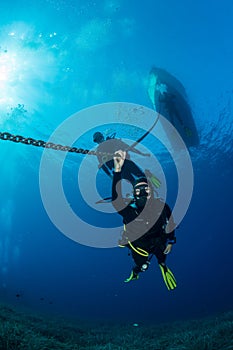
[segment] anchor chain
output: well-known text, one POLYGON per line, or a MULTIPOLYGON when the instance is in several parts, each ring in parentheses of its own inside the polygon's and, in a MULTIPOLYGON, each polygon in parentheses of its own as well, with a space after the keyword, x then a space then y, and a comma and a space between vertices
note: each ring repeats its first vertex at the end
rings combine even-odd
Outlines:
POLYGON ((113 154, 108 153, 104 152, 98 152, 96 151, 79 148, 76 147, 64 146, 60 144, 56 144, 51 142, 46 142, 42 140, 37 140, 33 138, 28 138, 18 135, 14 135, 7 132, 0 132, 0 139, 2 140, 11 141, 16 143, 20 143, 24 144, 31 145, 38 147, 47 148, 55 150, 63 151, 81 154, 99 156, 97 155, 104 156, 112 156, 113 158, 113 154))

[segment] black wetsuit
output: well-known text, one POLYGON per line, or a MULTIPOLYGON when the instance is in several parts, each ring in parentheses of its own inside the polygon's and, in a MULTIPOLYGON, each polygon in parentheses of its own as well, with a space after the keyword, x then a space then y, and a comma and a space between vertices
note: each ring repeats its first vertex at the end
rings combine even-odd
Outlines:
MULTIPOLYGON (((134 162, 130 160, 130 157, 128 153, 126 153, 126 157, 124 165, 122 169, 122 177, 132 183, 136 180, 134 179, 141 177, 145 177, 144 173, 134 162)), ((119 139, 109 139, 99 144, 97 148, 97 152, 104 152, 112 154, 119 150, 126 151, 128 150, 130 146, 126 144, 126 143, 119 139)), ((99 168, 103 169, 103 170, 108 176, 112 176, 112 174, 114 167, 114 162, 112 157, 107 155, 98 155, 97 157, 99 161, 99 168)), ((139 154, 143 154, 141 152, 135 149, 129 151, 139 154)))
POLYGON ((171 210, 167 204, 158 199, 152 198, 148 200, 144 209, 138 208, 133 201, 128 204, 127 205, 122 197, 120 182, 119 182, 122 178, 122 172, 116 173, 114 172, 112 187, 112 197, 113 201, 112 203, 117 211, 123 218, 123 222, 125 225, 125 229, 120 244, 124 245, 130 248, 132 252, 132 256, 136 265, 133 270, 136 273, 143 271, 142 266, 148 262, 148 257, 140 255, 128 244, 128 241, 132 242, 133 247, 140 248, 151 254, 155 255, 159 264, 165 263, 166 255, 163 253, 168 243, 174 244, 176 240, 175 238, 174 223, 171 217, 171 210), (171 232, 166 233, 166 227, 169 219, 169 226, 174 228, 171 232))

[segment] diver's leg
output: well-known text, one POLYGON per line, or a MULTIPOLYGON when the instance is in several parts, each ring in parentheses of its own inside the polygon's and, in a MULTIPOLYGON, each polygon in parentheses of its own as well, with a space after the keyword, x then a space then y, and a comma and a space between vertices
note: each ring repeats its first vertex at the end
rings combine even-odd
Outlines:
POLYGON ((132 256, 135 264, 132 270, 130 276, 123 282, 129 282, 133 280, 137 280, 139 277, 139 273, 145 271, 148 267, 147 261, 147 257, 144 257, 140 255, 133 250, 131 250, 132 252, 132 256))
POLYGON ((159 265, 160 264, 165 265, 166 257, 167 257, 163 252, 165 248, 165 244, 164 247, 158 247, 158 246, 154 248, 153 253, 156 257, 159 265))
POLYGON ((139 254, 132 250, 132 255, 135 265, 133 268, 133 270, 135 274, 139 274, 140 272, 144 272, 149 267, 148 258, 148 257, 143 256, 139 254))

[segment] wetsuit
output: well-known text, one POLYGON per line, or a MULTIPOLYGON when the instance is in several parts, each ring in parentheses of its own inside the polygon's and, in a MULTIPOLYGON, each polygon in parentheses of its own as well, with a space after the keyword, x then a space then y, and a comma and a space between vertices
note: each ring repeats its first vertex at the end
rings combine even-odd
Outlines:
POLYGON ((113 201, 112 203, 117 211, 123 218, 123 222, 125 226, 121 241, 119 243, 128 247, 131 249, 133 259, 136 265, 133 270, 136 273, 144 271, 143 267, 144 265, 148 267, 148 256, 143 256, 135 251, 128 243, 128 241, 132 242, 133 246, 134 247, 142 249, 150 254, 155 254, 159 264, 165 263, 166 255, 163 253, 168 243, 172 244, 176 241, 174 228, 171 232, 166 233, 166 227, 169 219, 169 226, 175 228, 174 223, 171 217, 171 211, 168 205, 160 200, 151 197, 144 208, 140 208, 136 206, 134 200, 127 205, 122 197, 121 186, 119 182, 122 178, 122 172, 113 173, 112 194, 113 201))

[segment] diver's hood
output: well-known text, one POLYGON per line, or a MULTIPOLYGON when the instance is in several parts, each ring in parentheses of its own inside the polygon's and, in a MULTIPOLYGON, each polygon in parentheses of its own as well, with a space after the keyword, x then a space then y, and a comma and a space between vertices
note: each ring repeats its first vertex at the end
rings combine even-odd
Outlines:
POLYGON ((143 208, 146 204, 147 200, 150 198, 150 194, 149 187, 147 181, 144 181, 147 179, 142 178, 140 179, 138 179, 137 182, 134 187, 134 195, 135 203, 138 208, 143 208))

